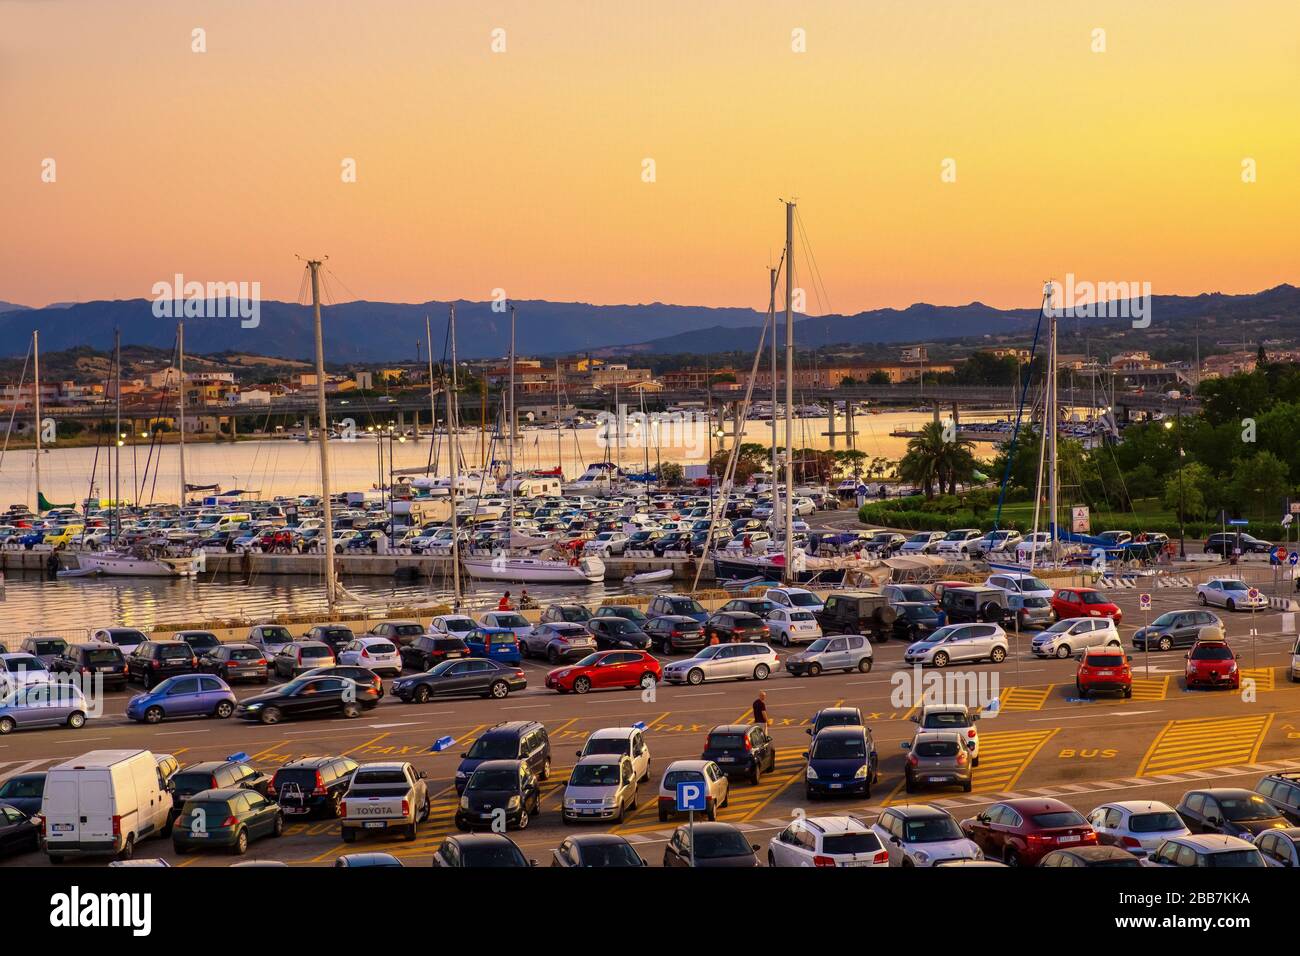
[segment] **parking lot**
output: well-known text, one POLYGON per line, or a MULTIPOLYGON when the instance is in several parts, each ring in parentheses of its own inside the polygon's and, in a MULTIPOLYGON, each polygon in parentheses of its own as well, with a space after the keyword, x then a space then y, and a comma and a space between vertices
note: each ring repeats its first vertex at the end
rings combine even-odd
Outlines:
MULTIPOLYGON (((735 681, 563 696, 544 689, 545 663, 524 662, 530 687, 502 701, 441 699, 425 705, 405 705, 390 696, 357 720, 321 719, 266 726, 233 720, 175 721, 148 727, 127 721, 122 712, 133 691, 110 694, 104 714, 79 731, 61 729, 14 733, 0 741, 0 776, 46 768, 92 749, 142 748, 174 754, 185 764, 243 753, 264 771, 308 755, 345 754, 359 761, 406 759, 428 775, 433 811, 414 842, 382 838, 344 845, 335 820, 291 821, 283 837, 255 842, 246 857, 301 865, 328 864, 344 852, 383 848, 412 865, 426 864, 444 836, 455 831, 453 779, 460 755, 478 734, 499 721, 529 719, 544 722, 550 737, 554 770, 543 785, 541 811, 526 830, 510 832, 527 855, 544 865, 565 834, 588 827, 561 824, 559 806, 565 780, 587 735, 600 728, 644 723, 652 755, 651 779, 640 787, 638 809, 613 830, 627 836, 651 865, 657 865, 675 824, 659 821, 654 797, 664 768, 671 760, 698 757, 711 726, 748 720, 757 691, 766 691, 778 754, 776 768, 756 786, 737 781, 719 819, 736 823, 762 845, 799 813, 856 813, 869 820, 884 806, 902 802, 934 803, 961 819, 1008 795, 1052 795, 1084 811, 1114 799, 1152 798, 1174 805, 1193 786, 1253 786, 1267 771, 1300 766, 1300 686, 1286 680, 1295 634, 1284 632, 1289 619, 1278 611, 1224 615, 1228 639, 1242 659, 1243 691, 1184 689, 1182 650, 1144 654, 1128 647, 1132 632, 1145 621, 1134 590, 1114 596, 1125 612, 1120 631, 1133 658, 1134 684, 1132 699, 1075 697, 1075 660, 1037 659, 1028 650, 1030 635, 1020 635, 1004 664, 962 665, 996 687, 999 709, 980 723, 981 758, 970 794, 957 789, 903 793, 904 742, 913 737, 912 706, 900 706, 895 684, 902 665, 903 641, 876 646, 872 672, 796 678, 782 672, 763 682, 735 681), (861 707, 880 753, 881 779, 869 800, 807 802, 803 785, 808 721, 819 708, 838 705, 861 707), (450 735, 456 744, 432 753, 433 742, 450 735)), ((175 855, 169 840, 150 840, 137 848, 137 857, 160 856, 179 866, 227 865, 232 858, 221 854, 175 855)), ((1191 590, 1156 590, 1150 615, 1195 604, 1191 590)), ((29 853, 10 862, 41 865, 45 856, 29 853)), ((239 686, 241 698, 261 689, 239 686)))

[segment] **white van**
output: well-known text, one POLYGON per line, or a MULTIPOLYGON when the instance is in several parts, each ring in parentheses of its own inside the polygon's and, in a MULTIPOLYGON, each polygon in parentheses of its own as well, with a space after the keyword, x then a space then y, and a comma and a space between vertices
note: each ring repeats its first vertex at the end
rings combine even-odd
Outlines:
POLYGON ((45 822, 45 849, 53 864, 74 856, 105 855, 129 858, 142 839, 165 835, 172 799, 162 780, 157 758, 148 750, 96 750, 54 766, 47 774, 41 812, 45 822))

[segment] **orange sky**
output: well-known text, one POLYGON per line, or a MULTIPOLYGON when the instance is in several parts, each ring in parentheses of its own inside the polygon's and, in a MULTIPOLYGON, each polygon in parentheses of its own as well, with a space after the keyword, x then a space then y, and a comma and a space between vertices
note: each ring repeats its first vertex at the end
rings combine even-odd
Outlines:
POLYGON ((766 306, 766 267, 784 237, 779 197, 795 195, 828 297, 809 312, 980 300, 1001 306, 1034 305, 1045 277, 1148 281, 1157 293, 1245 292, 1300 278, 1296 257, 1300 164, 1300 3, 1272 2, 997 0, 854 0, 850 2, 551 0, 513 3, 451 0, 0 0, 0 299, 38 305, 57 300, 146 296, 159 278, 261 281, 265 297, 293 299, 301 276, 294 254, 329 254, 331 269, 355 296, 374 299, 487 298, 499 286, 512 298, 766 306), (193 28, 206 30, 207 53, 190 52, 193 28), (491 30, 506 30, 506 53, 490 52, 491 30), (341 161, 356 159, 357 183, 341 182, 341 161), (806 30, 807 53, 791 52, 793 29, 806 30), (957 182, 941 182, 943 159, 956 159, 957 182), (1242 183, 1244 158, 1257 162, 1258 182, 1242 183), (56 183, 40 181, 45 158, 56 160, 56 183), (1105 29, 1106 52, 1092 53, 1093 29, 1105 29), (656 182, 640 179, 645 157, 656 161, 656 182))

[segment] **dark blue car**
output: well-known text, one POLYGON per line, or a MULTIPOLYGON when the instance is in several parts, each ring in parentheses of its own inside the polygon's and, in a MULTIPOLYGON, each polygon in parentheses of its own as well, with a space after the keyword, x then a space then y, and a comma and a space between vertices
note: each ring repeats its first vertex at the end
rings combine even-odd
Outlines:
POLYGON ((224 719, 230 717, 238 701, 227 683, 214 675, 204 674, 186 674, 168 678, 146 692, 133 697, 127 705, 126 714, 132 720, 152 724, 166 720, 190 717, 209 716, 224 719))
POLYGON ((14 775, 0 784, 0 803, 12 806, 30 816, 39 813, 41 809, 46 776, 45 772, 33 772, 14 775))
POLYGON ((878 758, 870 731, 865 726, 830 726, 817 733, 807 753, 806 788, 807 797, 851 795, 870 798, 872 785, 878 778, 878 758))
POLYGON ((516 636, 511 629, 479 626, 464 636, 464 640, 470 651, 471 656, 490 659, 501 663, 518 664, 521 660, 521 654, 516 636))

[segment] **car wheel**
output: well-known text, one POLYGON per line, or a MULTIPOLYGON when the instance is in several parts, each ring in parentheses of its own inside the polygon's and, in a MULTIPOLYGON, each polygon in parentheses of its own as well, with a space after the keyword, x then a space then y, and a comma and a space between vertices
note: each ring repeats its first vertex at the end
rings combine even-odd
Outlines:
POLYGON ((505 699, 509 694, 509 685, 504 681, 495 681, 490 688, 489 693, 492 698, 500 700, 505 699))
POLYGON ((544 762, 538 778, 543 781, 549 779, 551 772, 551 761, 549 757, 544 762))
POLYGON ((260 715, 260 722, 265 725, 276 724, 281 720, 282 714, 279 708, 273 706, 264 708, 260 715))
POLYGON ((340 826, 340 837, 344 843, 349 843, 354 842, 356 834, 348 828, 340 826))
POLYGON ((995 647, 990 654, 990 658, 993 663, 999 664, 1005 660, 1007 653, 1005 649, 1001 647, 995 647))
POLYGON ((698 668, 695 668, 690 671, 687 676, 688 683, 692 685, 697 686, 704 682, 704 672, 698 668))
POLYGON ((1056 651, 1056 657, 1059 659, 1066 659, 1070 657, 1071 651, 1069 644, 1064 644, 1059 645, 1056 651))
POLYGON ((135 843, 135 839, 134 835, 128 835, 122 848, 117 855, 117 859, 122 860, 130 860, 133 856, 135 843))
POLYGON ((0 735, 6 735, 11 733, 15 728, 15 723, 13 719, 9 717, 0 718, 0 735))
POLYGON ((341 817, 342 797, 340 792, 335 792, 330 799, 330 814, 335 818, 341 817))
POLYGON ((1164 651, 1169 651, 1173 646, 1171 638, 1167 636, 1162 636, 1157 645, 1159 650, 1164 651))
POLYGON ((68 717, 66 721, 67 726, 72 729, 80 729, 85 725, 86 719, 85 714, 80 711, 73 711, 68 717))
POLYGON ((864 657, 859 662, 857 666, 857 670, 862 673, 868 673, 872 670, 873 660, 871 657, 864 657))
POLYGON ((142 687, 147 690, 152 688, 155 685, 151 674, 147 672, 142 677, 142 687))
POLYGON ((639 686, 644 689, 647 689, 654 686, 657 682, 653 673, 647 672, 642 675, 639 682, 639 686))
POLYGON ((821 674, 822 669, 819 663, 813 661, 808 668, 808 674, 815 677, 821 674))
POLYGON ((756 763, 751 772, 750 779, 751 783, 756 786, 760 783, 762 775, 761 767, 756 763))
POLYGON ((591 689, 591 682, 587 677, 580 677, 576 678, 573 684, 573 689, 576 694, 585 694, 591 689))
POLYGON ((760 681, 766 680, 770 674, 770 668, 765 664, 760 664, 755 667, 753 674, 754 679, 760 681))
POLYGON ((911 775, 908 773, 905 777, 905 791, 910 794, 915 792, 916 788, 915 783, 911 775))
POLYGON ((404 839, 409 842, 415 841, 418 837, 418 822, 414 822, 407 826, 404 836, 404 839))
POLYGON ((271 835, 277 838, 282 836, 284 831, 284 821, 283 816, 277 813, 274 821, 271 835))
POLYGON ((145 712, 143 716, 144 722, 150 724, 156 724, 161 722, 165 716, 162 708, 158 706, 151 706, 145 712))
POLYGON ((1019 854, 1013 849, 1008 849, 1005 854, 1004 861, 1008 867, 1017 867, 1021 865, 1019 854))
POLYGON ((557 652, 554 648, 548 648, 547 653, 547 659, 550 664, 555 665, 559 663, 559 656, 557 652))
POLYGON ((938 668, 944 667, 949 663, 949 658, 946 652, 938 652, 933 656, 932 661, 933 665, 938 668))
POLYGON ((658 810, 658 814, 659 822, 667 822, 668 818, 668 812, 666 808, 661 805, 658 810))
POLYGON ((962 785, 963 792, 970 793, 973 785, 972 780, 968 779, 962 785))
POLYGON ((362 710, 361 705, 356 702, 347 702, 342 707, 342 715, 346 718, 353 719, 361 716, 362 710))
POLYGON ((1200 593, 1198 596, 1198 599, 1201 606, 1208 606, 1208 602, 1204 593, 1200 593))
POLYGON ((214 710, 214 716, 219 719, 225 719, 230 717, 234 709, 233 705, 228 701, 223 700, 218 703, 214 710))
POLYGON ((1123 693, 1123 697, 1126 699, 1131 699, 1132 695, 1132 687, 1130 686, 1124 688, 1123 693))
POLYGON ((787 648, 790 646, 790 639, 788 631, 782 631, 779 640, 780 645, 787 648))
POLYGON ((518 825, 518 829, 522 830, 527 829, 530 822, 530 815, 526 806, 521 807, 518 825))
POLYGON ((1230 612, 1235 612, 1235 602, 1232 598, 1228 598, 1225 603, 1225 609, 1230 612))
POLYGON ((1110 641, 1107 646, 1113 648, 1122 649, 1122 643, 1116 640, 1114 641, 1110 641))
POLYGON ((413 701, 420 704, 428 703, 432 693, 427 685, 418 685, 413 694, 413 701))

